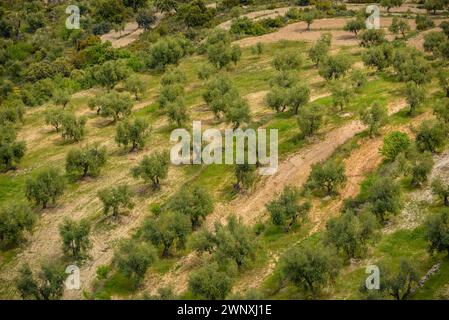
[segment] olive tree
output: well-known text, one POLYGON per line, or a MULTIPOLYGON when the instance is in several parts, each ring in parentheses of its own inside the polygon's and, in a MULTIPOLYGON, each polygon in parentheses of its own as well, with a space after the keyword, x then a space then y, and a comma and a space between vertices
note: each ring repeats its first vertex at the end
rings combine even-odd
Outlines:
POLYGON ((333 160, 329 160, 323 163, 318 163, 312 166, 312 169, 306 186, 313 190, 324 191, 325 195, 329 196, 335 193, 338 188, 346 182, 347 178, 345 174, 345 169, 344 165, 341 161, 333 160))
POLYGON ((449 71, 445 69, 440 69, 437 74, 440 86, 443 90, 448 98, 449 98, 449 71))
POLYGON ((115 140, 119 146, 129 147, 127 146, 131 144, 131 152, 136 150, 141 149, 145 146, 145 139, 149 132, 149 124, 145 119, 141 118, 137 118, 132 122, 126 119, 118 124, 116 129, 116 133, 115 140))
POLYGON ((93 75, 96 82, 107 89, 109 91, 113 89, 119 82, 124 80, 130 75, 130 71, 126 64, 123 60, 109 60, 98 66, 95 70, 93 75))
POLYGON ((132 201, 132 194, 127 185, 120 185, 118 186, 104 189, 98 192, 98 196, 103 204, 103 210, 105 215, 108 215, 112 209, 112 217, 116 219, 121 212, 121 210, 134 208, 134 204, 132 201))
POLYGON ((414 82, 407 82, 406 87, 406 100, 410 107, 409 112, 410 115, 413 115, 418 107, 422 104, 425 98, 425 92, 423 88, 419 86, 414 82))
POLYGON ((394 272, 386 268, 382 268, 382 274, 384 274, 384 280, 383 290, 391 296, 397 300, 404 300, 408 298, 412 292, 412 290, 416 288, 420 279, 419 275, 414 264, 410 262, 410 260, 403 258, 401 258, 398 271, 394 272))
POLYGON ((390 9, 394 7, 399 7, 403 4, 404 0, 381 0, 380 3, 381 6, 387 8, 387 12, 390 12, 390 9))
POLYGON ((426 234, 425 237, 428 242, 428 248, 430 253, 439 252, 445 252, 447 255, 449 252, 449 212, 446 210, 430 216, 427 219, 425 223, 426 234))
POLYGON ((371 47, 381 45, 381 44, 386 42, 385 35, 385 31, 382 29, 367 29, 362 32, 359 36, 360 41, 360 45, 363 47, 371 47))
POLYGON ((0 245, 5 246, 16 245, 22 240, 25 232, 31 230, 36 220, 36 216, 26 204, 18 202, 19 203, 8 203, 0 207, 0 245))
POLYGON ((319 68, 319 75, 323 77, 326 80, 338 79, 345 75, 349 69, 351 64, 346 55, 341 55, 328 56, 322 63, 319 68))
POLYGON ((380 128, 385 125, 388 120, 388 112, 386 107, 379 104, 375 102, 372 106, 364 110, 360 113, 360 117, 362 121, 368 128, 369 136, 372 137, 378 134, 380 128))
POLYGON ((198 186, 194 186, 192 187, 187 187, 183 188, 176 194, 172 198, 169 203, 169 208, 175 212, 178 212, 183 214, 190 218, 191 224, 194 229, 198 228, 204 220, 206 216, 212 212, 214 207, 213 205, 213 201, 209 193, 205 189, 198 186))
POLYGON ((316 41, 313 46, 309 49, 308 54, 309 58, 314 62, 316 66, 319 66, 328 56, 330 48, 330 46, 325 40, 319 39, 321 40, 316 41))
POLYGON ((86 117, 77 117, 72 113, 68 113, 63 117, 61 125, 61 135, 64 140, 69 141, 79 142, 84 137, 85 133, 85 125, 87 121, 86 117))
POLYGON ((238 164, 235 166, 235 170, 236 182, 234 185, 234 190, 240 191, 250 189, 253 184, 255 180, 255 175, 256 167, 257 166, 245 163, 243 164, 238 164))
POLYGON ((10 170, 15 169, 18 164, 25 154, 26 148, 25 142, 17 141, 17 136, 16 131, 12 124, 8 124, 4 125, 0 125, 0 172, 4 172, 10 170))
POLYGON ((296 246, 293 248, 288 250, 281 258, 280 267, 281 273, 284 278, 296 286, 303 288, 309 291, 313 294, 318 294, 322 287, 333 281, 339 273, 339 262, 329 249, 318 245, 316 246, 307 245, 305 246, 296 246))
POLYGON ((354 36, 357 37, 359 31, 366 29, 366 25, 365 21, 361 18, 355 18, 357 19, 350 20, 347 22, 344 28, 345 31, 352 32, 356 35, 354 36))
POLYGON ((323 108, 317 105, 313 105, 309 106, 306 106, 300 109, 298 114, 297 121, 299 127, 303 136, 307 137, 311 136, 316 133, 321 126, 323 119, 323 108))
POLYGON ((90 232, 90 225, 87 220, 83 219, 78 222, 68 218, 66 218, 59 228, 59 232, 62 240, 62 248, 64 253, 69 255, 76 260, 83 258, 87 256, 87 252, 91 246, 91 243, 89 238, 90 232))
POLYGON ((63 110, 57 109, 50 109, 52 110, 48 110, 45 114, 45 123, 54 127, 57 133, 58 131, 59 133, 60 128, 62 125, 64 119, 67 114, 68 113, 63 110))
POLYGON ((135 100, 139 100, 139 95, 143 94, 145 90, 145 84, 140 78, 137 74, 134 74, 127 78, 124 84, 124 89, 135 95, 135 100))
POLYGON ((353 89, 348 83, 339 81, 336 81, 332 83, 330 88, 332 93, 332 99, 334 107, 338 107, 340 108, 340 112, 343 112, 344 108, 349 102, 353 95, 353 89))
POLYGON ((272 222, 276 225, 283 226, 286 232, 287 232, 297 223, 298 219, 301 220, 305 219, 306 216, 310 210, 311 206, 310 202, 305 202, 301 204, 298 204, 299 196, 299 192, 297 189, 290 187, 286 187, 278 198, 267 203, 266 206, 267 209, 270 214, 272 222))
POLYGON ((177 99, 172 102, 167 103, 166 107, 166 113, 170 121, 180 127, 189 119, 189 113, 184 99, 178 97, 177 99))
POLYGON ((35 178, 30 178, 26 181, 25 186, 25 194, 29 201, 34 201, 38 205, 40 205, 43 209, 47 208, 48 204, 51 201, 54 205, 57 199, 63 195, 65 187, 65 182, 63 177, 57 169, 50 168, 40 172, 35 178))
POLYGON ((224 225, 222 224, 216 223, 214 227, 214 231, 211 232, 206 229, 201 232, 194 243, 194 249, 201 251, 209 251, 217 261, 230 262, 234 263, 240 269, 255 259, 256 255, 257 244, 254 232, 233 216, 231 216, 224 225))
POLYGON ((442 201, 445 206, 449 206, 449 183, 445 182, 440 178, 437 178, 432 181, 432 193, 436 196, 442 199, 442 201))
POLYGON ((71 99, 70 93, 66 90, 60 89, 54 91, 53 96, 54 104, 62 106, 65 110, 65 108, 70 101, 71 99))
POLYGON ((361 191, 355 200, 355 207, 360 210, 367 209, 377 217, 380 223, 385 223, 390 215, 394 215, 398 213, 401 205, 401 195, 400 186, 390 177, 371 176, 362 183, 361 191))
POLYGON ((216 262, 207 264, 191 274, 189 278, 188 285, 189 291, 195 296, 202 299, 213 300, 221 300, 225 298, 231 290, 232 286, 232 281, 226 272, 219 270, 218 264, 216 262))
POLYGON ((98 97, 97 97, 88 104, 91 109, 97 108, 97 114, 103 117, 112 117, 114 122, 118 121, 120 118, 125 117, 131 114, 133 103, 129 95, 125 94, 121 94, 114 90, 98 97))
POLYGON ((141 231, 142 239, 151 243, 155 246, 162 248, 162 257, 168 257, 171 248, 175 246, 178 250, 184 248, 187 236, 191 233, 191 223, 189 217, 179 212, 168 212, 158 217, 151 217, 146 220, 141 231))
POLYGON ((79 149, 74 149, 69 151, 66 157, 66 172, 71 175, 76 176, 80 176, 84 178, 88 176, 94 177, 98 175, 102 167, 105 166, 107 159, 107 151, 106 147, 99 148, 98 146, 88 147, 89 146, 79 149))
POLYGON ((446 145, 447 141, 447 130, 442 123, 429 120, 425 120, 427 121, 422 122, 417 131, 416 138, 416 144, 419 150, 423 152, 425 151, 429 151, 433 153, 440 150, 446 145))
POLYGON ((303 63, 303 59, 301 55, 297 52, 295 51, 286 50, 288 51, 283 51, 277 54, 276 55, 272 63, 275 69, 279 71, 284 71, 299 70, 301 67, 303 63))
POLYGON ((235 97, 235 99, 230 101, 228 106, 226 109, 225 114, 226 122, 233 124, 233 130, 238 129, 242 123, 249 123, 251 119, 251 115, 249 106, 247 101, 243 97, 242 99, 239 95, 235 97))
POLYGON ((393 34, 397 34, 399 33, 401 34, 404 39, 405 37, 406 33, 410 31, 411 30, 410 26, 406 20, 402 19, 398 19, 397 17, 393 17, 392 23, 389 28, 389 31, 393 33, 393 34))
POLYGON ((142 178, 146 183, 151 182, 152 184, 152 188, 156 189, 160 188, 160 181, 166 178, 167 176, 169 164, 169 154, 166 152, 158 152, 149 156, 145 156, 139 164, 135 167, 130 170, 134 178, 142 178))
POLYGON ((298 84, 289 89, 288 92, 288 103, 289 107, 293 110, 294 114, 297 115, 300 108, 307 104, 309 102, 310 98, 310 90, 308 86, 304 84, 298 84))
POLYGON ((28 264, 25 264, 20 268, 19 273, 15 281, 15 285, 23 299, 48 300, 56 300, 61 299, 64 291, 64 282, 66 275, 63 269, 56 265, 46 263, 41 265, 41 269, 36 278, 28 264))
POLYGON ((205 93, 203 94, 203 98, 208 105, 211 109, 217 119, 221 118, 221 115, 226 113, 230 105, 239 95, 237 90, 232 83, 229 77, 222 75, 218 75, 210 80, 207 84, 205 93))
POLYGON ((157 256, 155 248, 150 244, 143 241, 138 241, 133 239, 129 239, 121 242, 115 251, 113 261, 119 270, 127 277, 133 281, 135 286, 137 287, 143 279, 148 268, 157 260, 157 256))
POLYGON ((326 225, 326 235, 325 233, 326 242, 335 246, 338 251, 342 251, 348 260, 352 258, 360 257, 363 253, 365 251, 367 242, 373 235, 377 226, 376 217, 368 211, 365 211, 358 215, 356 215, 351 212, 344 212, 341 216, 330 219, 326 225))

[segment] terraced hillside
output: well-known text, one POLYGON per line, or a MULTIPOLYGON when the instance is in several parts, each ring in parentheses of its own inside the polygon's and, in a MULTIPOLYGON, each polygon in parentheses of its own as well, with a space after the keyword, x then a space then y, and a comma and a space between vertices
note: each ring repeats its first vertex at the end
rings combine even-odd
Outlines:
POLYGON ((66 29, 65 2, 1 3, 0 74, 0 170, 0 298, 5 299, 355 299, 445 299, 449 298, 448 226, 449 162, 448 140, 449 132, 449 22, 447 2, 434 10, 429 4, 407 3, 380 11, 380 29, 365 30, 365 5, 318 1, 299 6, 297 2, 252 1, 250 5, 219 3, 163 1, 81 0, 81 29, 66 29), (262 176, 255 164, 172 164, 168 153, 175 143, 170 137, 174 129, 184 128, 191 133, 193 121, 200 121, 203 129, 278 129, 279 166, 273 175, 262 176), (365 290, 366 267, 380 267, 381 290, 365 290), (80 288, 64 287, 65 270, 70 264, 79 267, 80 288), (31 289, 51 283, 50 296, 31 289))

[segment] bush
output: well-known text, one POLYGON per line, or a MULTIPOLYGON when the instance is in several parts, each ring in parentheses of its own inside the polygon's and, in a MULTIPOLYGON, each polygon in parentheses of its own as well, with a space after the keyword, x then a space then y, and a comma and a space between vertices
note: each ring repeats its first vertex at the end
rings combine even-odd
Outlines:
POLYGON ((386 135, 384 139, 383 145, 380 151, 383 156, 385 161, 389 162, 393 162, 400 153, 404 151, 409 147, 411 143, 409 138, 407 134, 398 131, 394 131, 386 135))

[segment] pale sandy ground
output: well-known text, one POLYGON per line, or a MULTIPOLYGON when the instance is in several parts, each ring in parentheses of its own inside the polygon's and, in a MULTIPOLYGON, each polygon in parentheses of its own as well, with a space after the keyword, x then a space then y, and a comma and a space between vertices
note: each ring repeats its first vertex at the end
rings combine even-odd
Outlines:
MULTIPOLYGON (((108 33, 101 36, 101 40, 104 42, 109 41, 111 42, 113 47, 116 48, 124 47, 137 40, 142 33, 144 32, 144 28, 139 28, 137 22, 130 22, 125 25, 125 29, 121 32, 111 31, 108 33)), ((157 20, 154 26, 157 26, 162 19, 163 15, 158 12, 156 15, 157 20)))
MULTIPOLYGON (((268 10, 263 10, 252 12, 245 14, 244 14, 239 17, 246 17, 252 20, 256 21, 262 19, 271 18, 275 18, 279 16, 284 16, 291 7, 281 7, 283 8, 279 8, 268 10)), ((232 24, 232 20, 229 20, 217 26, 217 28, 220 28, 225 30, 229 30, 232 24)))
MULTIPOLYGON (((281 28, 275 32, 256 37, 251 37, 242 39, 235 42, 243 47, 251 46, 259 42, 264 43, 270 43, 282 40, 299 41, 317 41, 323 32, 330 32, 333 36, 332 41, 333 47, 358 45, 359 42, 353 33, 342 30, 348 21, 353 18, 331 18, 327 19, 322 19, 314 21, 309 32, 306 29, 308 25, 304 22, 297 22, 281 28)), ((381 18, 381 28, 388 28, 391 24, 393 18, 381 18)), ((408 22, 412 30, 416 30, 416 25, 413 19, 408 19, 408 22)))

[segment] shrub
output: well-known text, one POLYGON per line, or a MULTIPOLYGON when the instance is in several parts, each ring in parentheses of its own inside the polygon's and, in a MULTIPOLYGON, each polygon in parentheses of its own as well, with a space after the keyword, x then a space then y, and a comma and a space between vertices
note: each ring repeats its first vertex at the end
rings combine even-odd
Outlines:
POLYGON ((398 131, 394 131, 386 135, 384 139, 383 145, 380 152, 383 156, 385 161, 393 162, 400 153, 405 150, 410 146, 410 140, 407 134, 398 131))

